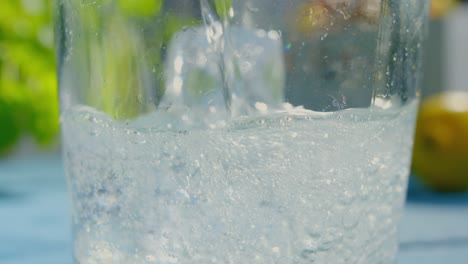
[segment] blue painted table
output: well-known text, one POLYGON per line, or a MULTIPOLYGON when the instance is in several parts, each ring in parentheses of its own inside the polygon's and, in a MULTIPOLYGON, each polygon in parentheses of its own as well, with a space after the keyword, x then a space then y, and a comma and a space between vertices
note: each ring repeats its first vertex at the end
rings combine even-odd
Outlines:
MULTIPOLYGON (((32 156, 0 161, 0 264, 67 264, 72 263, 71 254, 70 217, 61 161, 57 154, 47 156, 32 156)), ((447 196, 435 195, 416 188, 412 188, 401 226, 401 236, 400 251, 398 259, 398 264, 415 264, 419 263, 430 264, 442 263, 453 264, 468 264, 468 195, 455 195, 447 196)))

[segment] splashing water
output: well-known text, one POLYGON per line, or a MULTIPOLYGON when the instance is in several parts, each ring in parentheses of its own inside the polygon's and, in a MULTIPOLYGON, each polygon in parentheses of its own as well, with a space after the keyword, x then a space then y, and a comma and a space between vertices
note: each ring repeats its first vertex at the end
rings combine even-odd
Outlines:
POLYGON ((226 43, 225 25, 227 25, 227 19, 226 22, 221 21, 220 17, 216 12, 216 6, 215 0, 200 0, 200 5, 202 13, 203 20, 206 28, 207 35, 207 39, 210 44, 218 54, 219 58, 218 65, 219 69, 219 73, 223 84, 222 89, 226 107, 229 111, 231 104, 231 90, 227 76, 228 76, 226 64, 227 62, 225 55, 225 49, 229 47, 226 43))

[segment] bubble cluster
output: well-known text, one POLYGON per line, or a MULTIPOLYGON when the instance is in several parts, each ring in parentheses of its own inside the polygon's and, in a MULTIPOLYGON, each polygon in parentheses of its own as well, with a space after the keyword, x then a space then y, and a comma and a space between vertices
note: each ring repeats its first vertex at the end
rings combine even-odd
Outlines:
POLYGON ((163 117, 164 112, 157 112, 134 121, 120 122, 87 107, 76 107, 63 114, 64 144, 68 180, 72 195, 75 238, 75 257, 79 263, 361 263, 392 263, 397 248, 396 226, 403 202, 411 151, 412 133, 416 104, 414 103, 394 112, 356 109, 326 114, 294 109, 279 113, 236 119, 217 129, 180 130, 167 128, 170 120, 163 117))

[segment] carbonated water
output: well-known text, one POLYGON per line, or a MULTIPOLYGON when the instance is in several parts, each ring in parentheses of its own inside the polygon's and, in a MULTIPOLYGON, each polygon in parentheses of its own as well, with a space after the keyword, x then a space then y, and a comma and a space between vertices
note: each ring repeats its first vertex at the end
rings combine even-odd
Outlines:
POLYGON ((413 102, 395 110, 353 109, 332 113, 318 113, 286 105, 281 110, 260 113, 247 117, 240 117, 210 126, 187 129, 184 114, 180 115, 181 122, 167 116, 168 112, 158 111, 131 121, 116 121, 109 116, 89 107, 78 106, 63 112, 64 148, 69 185, 72 193, 75 243, 75 258, 77 263, 304 263, 392 263, 397 249, 396 227, 406 188, 413 132, 413 126, 417 103, 413 102))

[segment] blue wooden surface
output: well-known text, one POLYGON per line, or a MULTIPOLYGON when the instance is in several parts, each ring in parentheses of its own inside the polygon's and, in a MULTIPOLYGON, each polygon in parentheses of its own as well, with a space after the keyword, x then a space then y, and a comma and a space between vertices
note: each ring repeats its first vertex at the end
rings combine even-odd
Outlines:
MULTIPOLYGON (((0 161, 0 263, 5 264, 71 264, 70 212, 68 208, 68 200, 65 188, 62 165, 58 154, 38 157, 25 157, 0 161)), ((401 225, 401 239, 398 263, 403 264, 416 264, 420 263, 429 264, 443 263, 452 264, 463 264, 468 263, 468 195, 435 195, 413 186, 410 193, 409 199, 401 225)))

